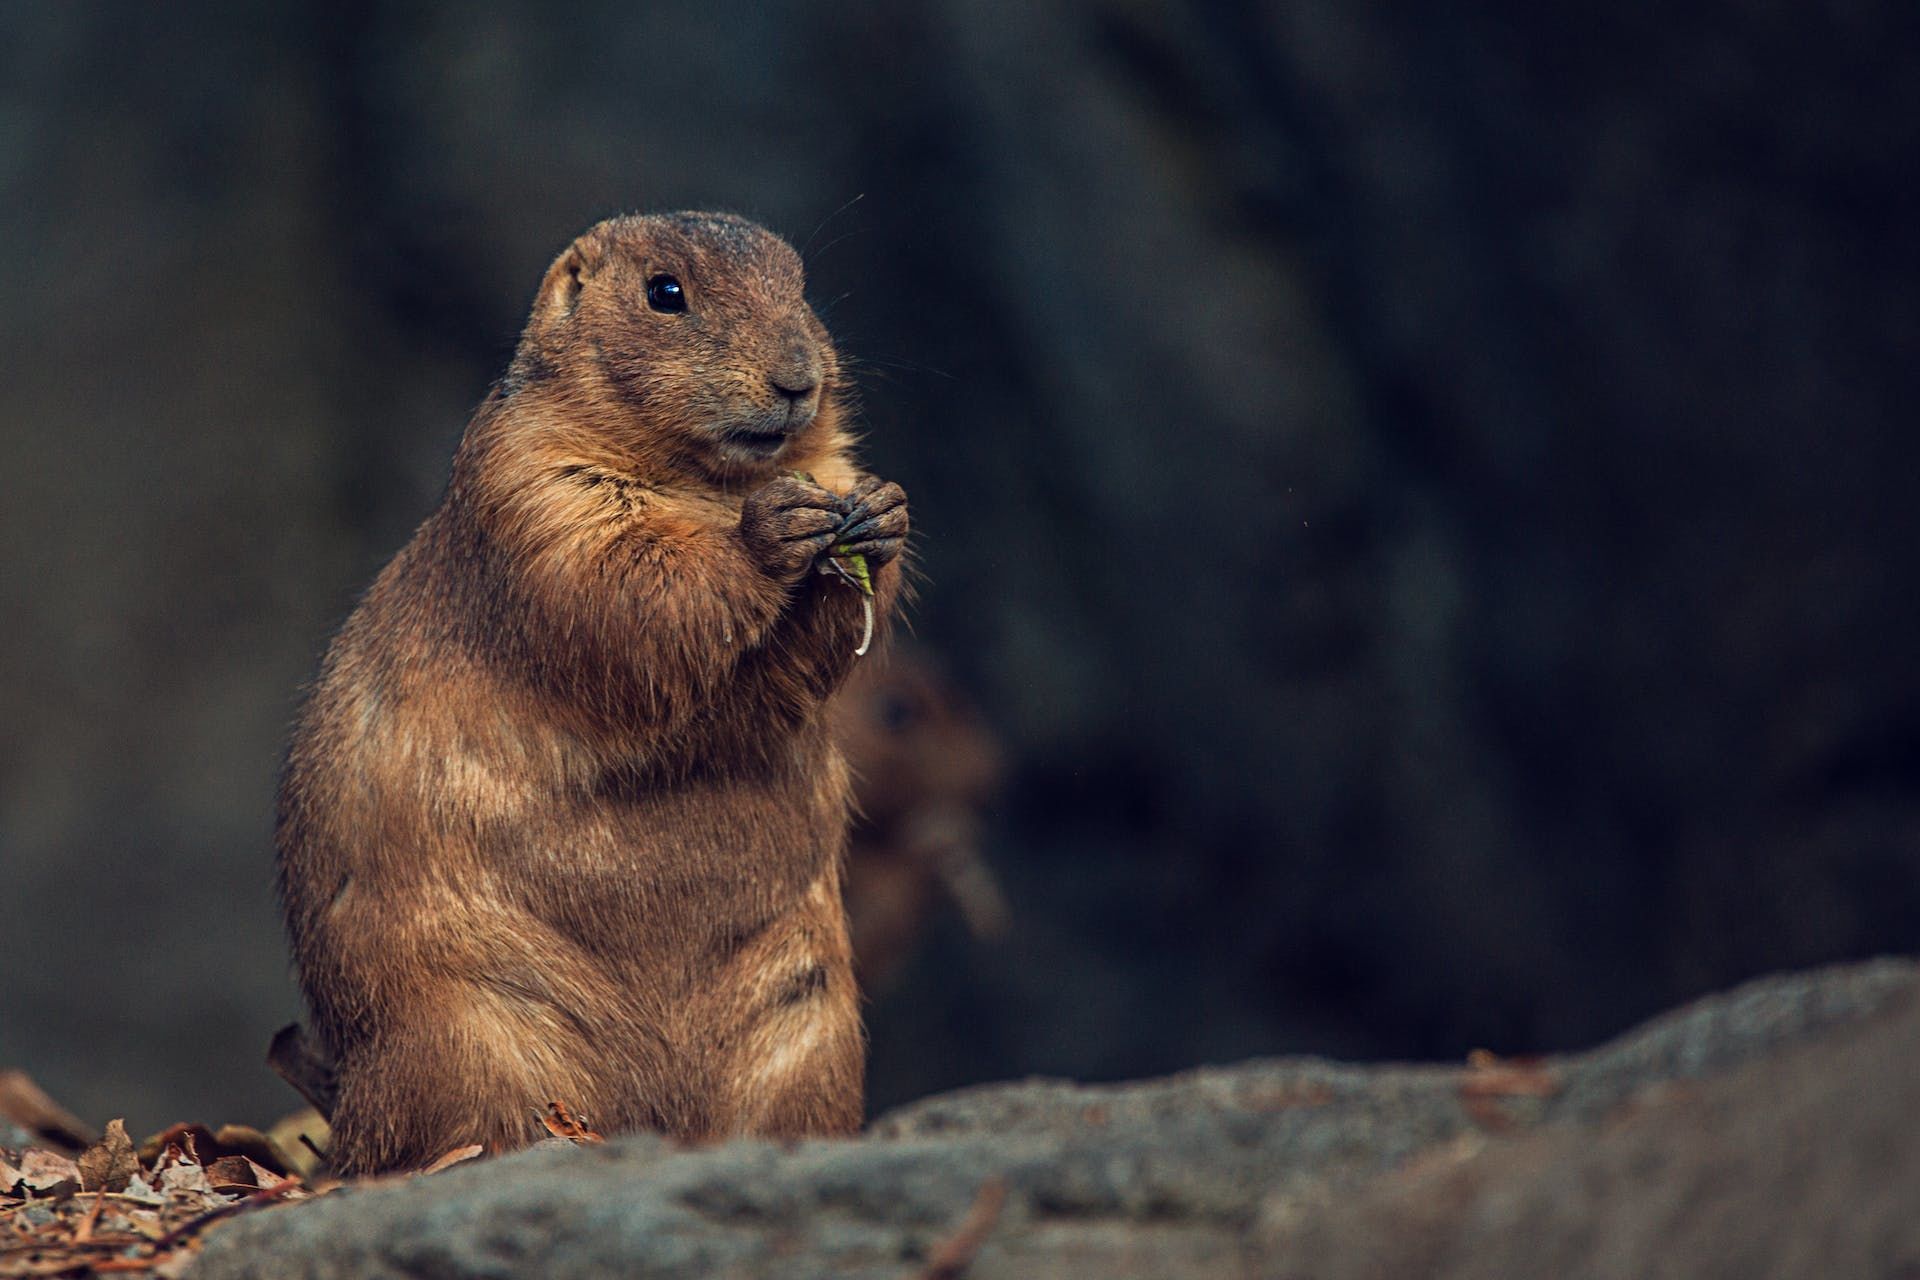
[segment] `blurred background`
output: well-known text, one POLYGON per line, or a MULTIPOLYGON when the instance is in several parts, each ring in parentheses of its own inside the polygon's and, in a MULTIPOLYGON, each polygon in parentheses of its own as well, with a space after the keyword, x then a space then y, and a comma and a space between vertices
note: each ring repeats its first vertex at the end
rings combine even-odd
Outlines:
POLYGON ((1685 0, 1642 14, 1567 0, 1441 11, 1407 0, 722 3, 458 5, 10 5, 0 12, 0 616, 0 1063, 23 1067, 90 1121, 269 1120, 298 1101, 260 1062, 271 1031, 298 1014, 271 889, 272 783, 300 687, 359 590, 436 501, 464 418, 503 368, 540 272, 572 235, 608 213, 696 206, 746 212, 807 247, 812 295, 859 371, 871 465, 910 490, 925 582, 914 630, 995 742, 1005 780, 978 844, 1011 906, 1009 933, 985 944, 938 902, 870 1008, 873 1102, 1034 1071, 1106 1080, 1267 1053, 1433 1058, 1582 1046, 1686 997, 1771 969, 1913 947, 1920 914, 1920 449, 1919 10, 1910 4, 1685 0))

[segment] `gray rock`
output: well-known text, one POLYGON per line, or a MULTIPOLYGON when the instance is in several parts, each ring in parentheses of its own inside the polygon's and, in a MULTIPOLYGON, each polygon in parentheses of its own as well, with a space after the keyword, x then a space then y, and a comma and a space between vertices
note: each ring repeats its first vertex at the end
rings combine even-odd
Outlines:
POLYGON ((1765 980, 1667 1016, 1586 1055, 1475 1067, 1344 1065, 1309 1059, 1252 1062, 1133 1084, 1088 1087, 1044 1080, 972 1089, 917 1103, 882 1118, 862 1140, 781 1145, 745 1141, 690 1151, 646 1135, 586 1148, 536 1150, 427 1177, 361 1185, 315 1201, 242 1218, 212 1234, 195 1280, 253 1276, 332 1277, 672 1276, 897 1277, 919 1274, 996 1181, 1006 1199, 966 1273, 972 1277, 1306 1275, 1891 1275, 1920 1256, 1920 1156, 1900 1125, 1920 1108, 1920 1016, 1914 964, 1885 961, 1765 980))

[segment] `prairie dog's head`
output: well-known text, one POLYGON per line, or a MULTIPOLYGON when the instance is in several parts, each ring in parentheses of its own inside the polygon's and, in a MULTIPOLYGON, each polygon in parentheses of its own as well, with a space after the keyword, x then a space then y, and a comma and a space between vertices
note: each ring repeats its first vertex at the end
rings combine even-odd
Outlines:
POLYGON ((720 478, 749 477, 794 464, 837 430, 838 359, 825 329, 803 297, 804 275, 800 258, 784 240, 746 219, 726 214, 688 212, 610 219, 579 237, 554 263, 545 277, 509 377, 509 386, 548 386, 638 455, 720 478))

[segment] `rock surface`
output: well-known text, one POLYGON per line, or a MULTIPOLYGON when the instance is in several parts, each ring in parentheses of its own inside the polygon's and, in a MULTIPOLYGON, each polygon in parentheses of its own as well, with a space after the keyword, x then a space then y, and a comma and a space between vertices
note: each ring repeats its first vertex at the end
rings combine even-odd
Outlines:
POLYGON ((1350 1066, 1309 1059, 1254 1062, 1141 1083, 1090 1087, 1043 1081, 979 1088, 927 1100, 883 1117, 863 1140, 780 1146, 751 1141, 686 1151, 653 1137, 530 1152, 436 1175, 355 1187, 302 1206, 244 1217, 212 1234, 194 1278, 278 1277, 706 1276, 991 1277, 1740 1276, 1909 1277, 1920 1264, 1920 1147, 1911 1141, 1911 1118, 1920 1112, 1920 967, 1888 961, 1765 980, 1668 1015, 1592 1052, 1563 1058, 1450 1066, 1350 1066))

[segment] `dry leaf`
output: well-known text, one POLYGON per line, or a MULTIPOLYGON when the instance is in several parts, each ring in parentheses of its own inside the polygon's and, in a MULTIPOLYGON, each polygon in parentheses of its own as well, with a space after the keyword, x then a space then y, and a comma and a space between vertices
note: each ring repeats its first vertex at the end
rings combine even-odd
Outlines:
POLYGON ((162 1131, 147 1138, 139 1145, 139 1153, 142 1163, 153 1166, 184 1158, 200 1164, 226 1153, 218 1150, 218 1145, 211 1130, 203 1124, 187 1122, 175 1124, 162 1131), (180 1154, 169 1157, 169 1147, 180 1154))
POLYGON ((110 1120, 104 1138, 80 1156, 76 1162, 83 1190, 121 1192, 140 1170, 140 1165, 123 1119, 110 1120))
POLYGON ((80 1171, 72 1160, 49 1150, 34 1148, 23 1153, 19 1170, 22 1179, 30 1189, 39 1194, 46 1194, 63 1181, 72 1181, 77 1189, 81 1179, 80 1171))
POLYGON ((19 1169, 8 1163, 4 1158, 0 1158, 0 1195, 11 1195, 23 1178, 19 1169))
MULTIPOLYGON (((238 1155, 267 1168, 280 1177, 293 1172, 292 1163, 287 1152, 269 1135, 251 1126, 225 1123, 214 1132, 212 1154, 221 1157, 238 1155)), ((210 1149, 203 1146, 202 1153, 204 1158, 210 1149)))
POLYGON ((449 1167, 480 1156, 484 1151, 483 1144, 471 1144, 447 1152, 422 1169, 420 1173, 427 1174, 439 1172, 449 1167))
POLYGON ((124 1198, 144 1205, 157 1206, 163 1205, 167 1202, 142 1175, 136 1174, 121 1193, 124 1198))
POLYGON ((250 1169, 256 1186, 265 1187, 271 1186, 286 1178, 299 1176, 283 1173, 264 1166, 247 1157, 239 1157, 245 1160, 250 1169))
POLYGON ((156 1158, 149 1159, 143 1145, 142 1154, 143 1163, 150 1163, 153 1172, 157 1175, 176 1165, 185 1164, 197 1164, 179 1144, 168 1143, 156 1158))
POLYGON ((599 1143, 604 1141, 602 1135, 588 1128, 583 1117, 576 1117, 562 1101, 554 1100, 549 1103, 547 1115, 543 1119, 544 1126, 555 1136, 579 1143, 599 1143))
MULTIPOLYGON (((257 1188, 261 1185, 253 1171, 261 1167, 242 1155, 221 1156, 206 1168, 207 1179, 217 1189, 224 1191, 236 1189, 244 1193, 257 1188)), ((273 1181, 279 1180, 269 1175, 273 1181)))
POLYGON ((157 1167, 183 1159, 209 1166, 226 1156, 243 1157, 272 1171, 277 1178, 296 1171, 296 1161, 290 1158, 284 1146, 274 1138, 249 1125, 223 1124, 217 1131, 198 1123, 179 1123, 153 1135, 140 1144, 139 1155, 144 1163, 157 1167), (169 1149, 179 1153, 169 1157, 169 1149))
POLYGON ((14 1171, 26 1200, 7 1197, 0 1207, 0 1277, 105 1275, 184 1276, 195 1258, 203 1231, 238 1213, 316 1194, 296 1177, 281 1178, 242 1154, 223 1155, 208 1170, 189 1154, 201 1140, 185 1130, 162 1151, 162 1167, 152 1175, 158 1192, 137 1171, 127 1177, 123 1192, 105 1190, 133 1148, 122 1124, 115 1122, 104 1141, 75 1162, 54 1152, 34 1148, 21 1157, 23 1169, 14 1171), (89 1195, 76 1195, 83 1167, 90 1186, 98 1179, 102 1187, 89 1195))
POLYGON ((200 1165, 188 1162, 181 1162, 164 1169, 159 1176, 159 1189, 166 1194, 192 1193, 201 1194, 211 1193, 213 1189, 206 1172, 200 1165))

